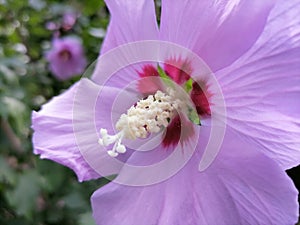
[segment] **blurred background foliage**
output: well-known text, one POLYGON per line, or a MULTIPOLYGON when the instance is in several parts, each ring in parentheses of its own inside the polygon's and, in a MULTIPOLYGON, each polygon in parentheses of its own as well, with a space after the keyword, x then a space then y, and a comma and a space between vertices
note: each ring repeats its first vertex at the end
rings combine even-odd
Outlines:
POLYGON ((0 225, 32 225, 53 224, 66 225, 93 225, 89 200, 91 193, 108 181, 103 179, 78 184, 77 178, 71 170, 51 161, 38 159, 40 158, 32 154, 30 118, 32 110, 39 110, 40 106, 54 96, 59 94, 80 78, 79 76, 67 81, 58 81, 49 71, 47 62, 44 57, 46 51, 50 49, 52 40, 55 35, 65 36, 70 35, 77 35, 82 39, 87 59, 90 64, 97 58, 109 19, 109 13, 102 0, 79 1, 35 0, 0 0, 0 225), (76 23, 70 27, 61 27, 65 13, 76 15, 76 23))
MULTIPOLYGON (((89 0, 88 2, 71 0, 60 1, 56 0, 0 0, 0 225, 93 225, 89 199, 92 192, 108 182, 104 178, 94 181, 78 183, 74 173, 67 168, 48 160, 41 160, 32 153, 31 135, 32 135, 30 115, 32 110, 39 110, 40 106, 54 96, 59 94, 77 80, 79 76, 67 81, 58 81, 49 71, 47 62, 44 57, 46 51, 50 49, 51 41, 55 35, 77 35, 82 39, 88 61, 90 64, 97 58, 109 19, 109 13, 102 0, 89 0), (63 18, 66 13, 72 13, 76 15, 76 23, 69 28, 61 28, 63 18)), ((287 172, 299 188, 299 167, 287 172)))

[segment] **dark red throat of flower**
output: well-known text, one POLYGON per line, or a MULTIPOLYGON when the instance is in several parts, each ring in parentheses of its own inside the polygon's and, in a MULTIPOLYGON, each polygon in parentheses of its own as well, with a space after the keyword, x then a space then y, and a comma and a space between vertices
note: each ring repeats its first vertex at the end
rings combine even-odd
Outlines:
POLYGON ((175 82, 179 85, 181 85, 183 84, 190 79, 190 75, 193 71, 189 62, 181 59, 180 58, 178 59, 171 59, 166 61, 164 65, 164 69, 167 75, 175 82))
MULTIPOLYGON (((165 132, 165 135, 162 143, 165 148, 174 147, 180 142, 183 142, 189 138, 194 133, 192 123, 189 121, 184 119, 177 114, 170 122, 165 132)), ((208 88, 206 82, 202 81, 193 81, 191 89, 188 93, 190 97, 196 108, 197 113, 200 118, 206 117, 211 115, 209 100, 211 96, 208 92, 208 88)), ((152 65, 145 65, 138 73, 141 78, 148 78, 146 79, 141 79, 138 84, 138 88, 140 92, 146 95, 149 94, 154 94, 158 90, 162 90, 163 82, 158 80, 159 76, 158 68, 156 68, 152 65)), ((192 71, 190 64, 185 61, 181 60, 173 60, 167 60, 164 66, 164 71, 166 75, 179 85, 183 86, 190 80, 192 71)))
POLYGON ((178 115, 174 117, 167 128, 165 132, 165 135, 162 143, 164 148, 176 147, 176 146, 179 142, 179 140, 185 141, 186 140, 194 134, 194 130, 189 121, 185 120, 178 115))
POLYGON ((71 59, 72 55, 70 51, 68 50, 61 50, 63 51, 59 52, 59 56, 61 60, 65 62, 71 59))
POLYGON ((192 102, 195 104, 198 115, 203 117, 212 115, 211 114, 211 112, 208 98, 212 96, 208 92, 207 87, 205 83, 203 82, 193 82, 191 94, 190 94, 192 102))

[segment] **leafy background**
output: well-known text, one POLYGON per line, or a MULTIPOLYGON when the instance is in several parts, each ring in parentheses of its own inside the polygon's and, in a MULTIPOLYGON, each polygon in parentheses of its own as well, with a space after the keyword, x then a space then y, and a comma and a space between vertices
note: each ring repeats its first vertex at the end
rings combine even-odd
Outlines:
MULTIPOLYGON (((79 76, 67 81, 57 81, 48 69, 48 64, 44 57, 46 51, 49 50, 54 31, 46 27, 48 23, 61 24, 64 13, 71 12, 78 14, 76 24, 69 30, 59 29, 60 35, 77 35, 82 39, 88 61, 91 63, 97 58, 109 19, 109 13, 103 1, 99 0, 80 1, 70 0, 59 1, 55 0, 0 0, 0 225, 93 225, 89 198, 93 191, 107 183, 105 178, 94 181, 79 183, 72 171, 51 161, 38 159, 40 158, 32 154, 32 145, 31 141, 32 131, 30 127, 30 116, 32 110, 39 110, 40 106, 54 96, 59 94, 77 80, 79 76)), ((296 168, 288 172, 299 189, 300 183, 300 169, 296 168)))
POLYGON ((80 78, 78 77, 64 82, 56 80, 48 69, 48 64, 44 57, 46 51, 50 48, 52 39, 55 32, 46 28, 49 23, 60 24, 65 13, 74 13, 78 15, 76 23, 72 29, 68 30, 60 29, 61 36, 76 35, 82 39, 88 61, 92 63, 97 57, 109 19, 109 14, 103 2, 98 0, 90 0, 85 5, 85 1, 27 0, 22 1, 16 0, 0 0, 0 225, 40 225, 44 224, 77 225, 90 225, 94 224, 92 217, 89 199, 92 192, 107 182, 104 178, 94 181, 79 183, 72 171, 51 161, 38 159, 40 158, 32 154, 32 145, 31 141, 32 131, 30 127, 31 122, 30 118, 32 110, 39 110, 40 106, 54 96, 59 94, 80 78))

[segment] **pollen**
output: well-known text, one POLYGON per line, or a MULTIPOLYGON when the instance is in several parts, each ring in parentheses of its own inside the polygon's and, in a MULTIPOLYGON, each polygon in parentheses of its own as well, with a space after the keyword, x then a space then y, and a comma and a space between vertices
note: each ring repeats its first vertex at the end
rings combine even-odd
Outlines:
POLYGON ((180 109, 183 104, 181 100, 176 99, 174 90, 168 88, 167 92, 168 94, 158 91, 154 95, 150 95, 146 98, 139 101, 133 106, 128 109, 126 114, 122 114, 116 124, 116 129, 120 132, 115 135, 109 135, 106 129, 101 128, 100 133, 101 137, 98 142, 101 145, 106 147, 112 144, 114 144, 112 149, 107 151, 111 157, 115 157, 119 155, 119 153, 126 153, 126 147, 122 143, 123 138, 129 139, 146 138, 149 134, 153 133, 157 133, 168 126, 170 122, 176 113, 180 109))

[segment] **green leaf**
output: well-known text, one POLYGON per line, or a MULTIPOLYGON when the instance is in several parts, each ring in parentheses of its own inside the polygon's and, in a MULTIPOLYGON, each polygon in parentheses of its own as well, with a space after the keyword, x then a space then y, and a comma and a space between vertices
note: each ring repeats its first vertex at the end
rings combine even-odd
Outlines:
MULTIPOLYGON (((17 99, 12 97, 6 96, 4 96, 0 101, 3 102, 9 115, 12 119, 12 126, 16 129, 17 133, 24 133, 27 128, 26 121, 25 122, 26 119, 27 107, 24 103, 17 99)), ((3 113, 2 111, 1 114, 3 113)))
POLYGON ((96 225, 92 216, 92 213, 90 212, 86 212, 88 213, 81 214, 79 220, 79 225, 96 225))
POLYGON ((66 168, 62 166, 51 161, 37 159, 36 165, 37 169, 40 173, 42 176, 42 184, 41 188, 45 191, 52 193, 56 190, 60 189, 60 187, 64 185, 65 179, 66 174, 65 173, 66 168), (51 170, 48 169, 51 168, 51 170))
POLYGON ((39 185, 40 181, 39 180, 40 178, 36 171, 29 171, 25 173, 20 175, 19 178, 18 184, 17 184, 15 189, 6 193, 6 197, 9 203, 15 208, 18 215, 22 215, 28 218, 30 218, 35 208, 36 200, 37 197, 39 193, 39 185))
POLYGON ((17 118, 19 115, 19 114, 24 112, 26 108, 26 107, 23 102, 19 101, 18 99, 6 96, 7 97, 3 97, 3 101, 6 105, 6 106, 11 114, 15 115, 17 118))
POLYGON ((9 112, 7 108, 5 102, 4 104, 3 99, 0 95, 0 117, 5 118, 3 119, 7 119, 9 114, 9 112))
POLYGON ((187 93, 190 93, 191 89, 192 91, 193 79, 191 78, 187 81, 186 82, 184 85, 184 88, 187 93))
POLYGON ((16 175, 11 167, 9 166, 4 157, 0 156, 0 182, 6 182, 10 184, 15 184, 16 180, 16 175))
POLYGON ((74 191, 72 192, 66 196, 62 199, 65 203, 65 205, 73 209, 80 209, 88 207, 86 204, 86 203, 83 198, 78 192, 74 191))
POLYGON ((166 86, 173 87, 174 87, 172 79, 168 76, 162 68, 158 65, 157 68, 159 75, 162 79, 166 86))
POLYGON ((201 125, 200 117, 199 116, 196 110, 197 109, 191 108, 189 108, 188 116, 190 121, 193 123, 197 125, 201 125))

